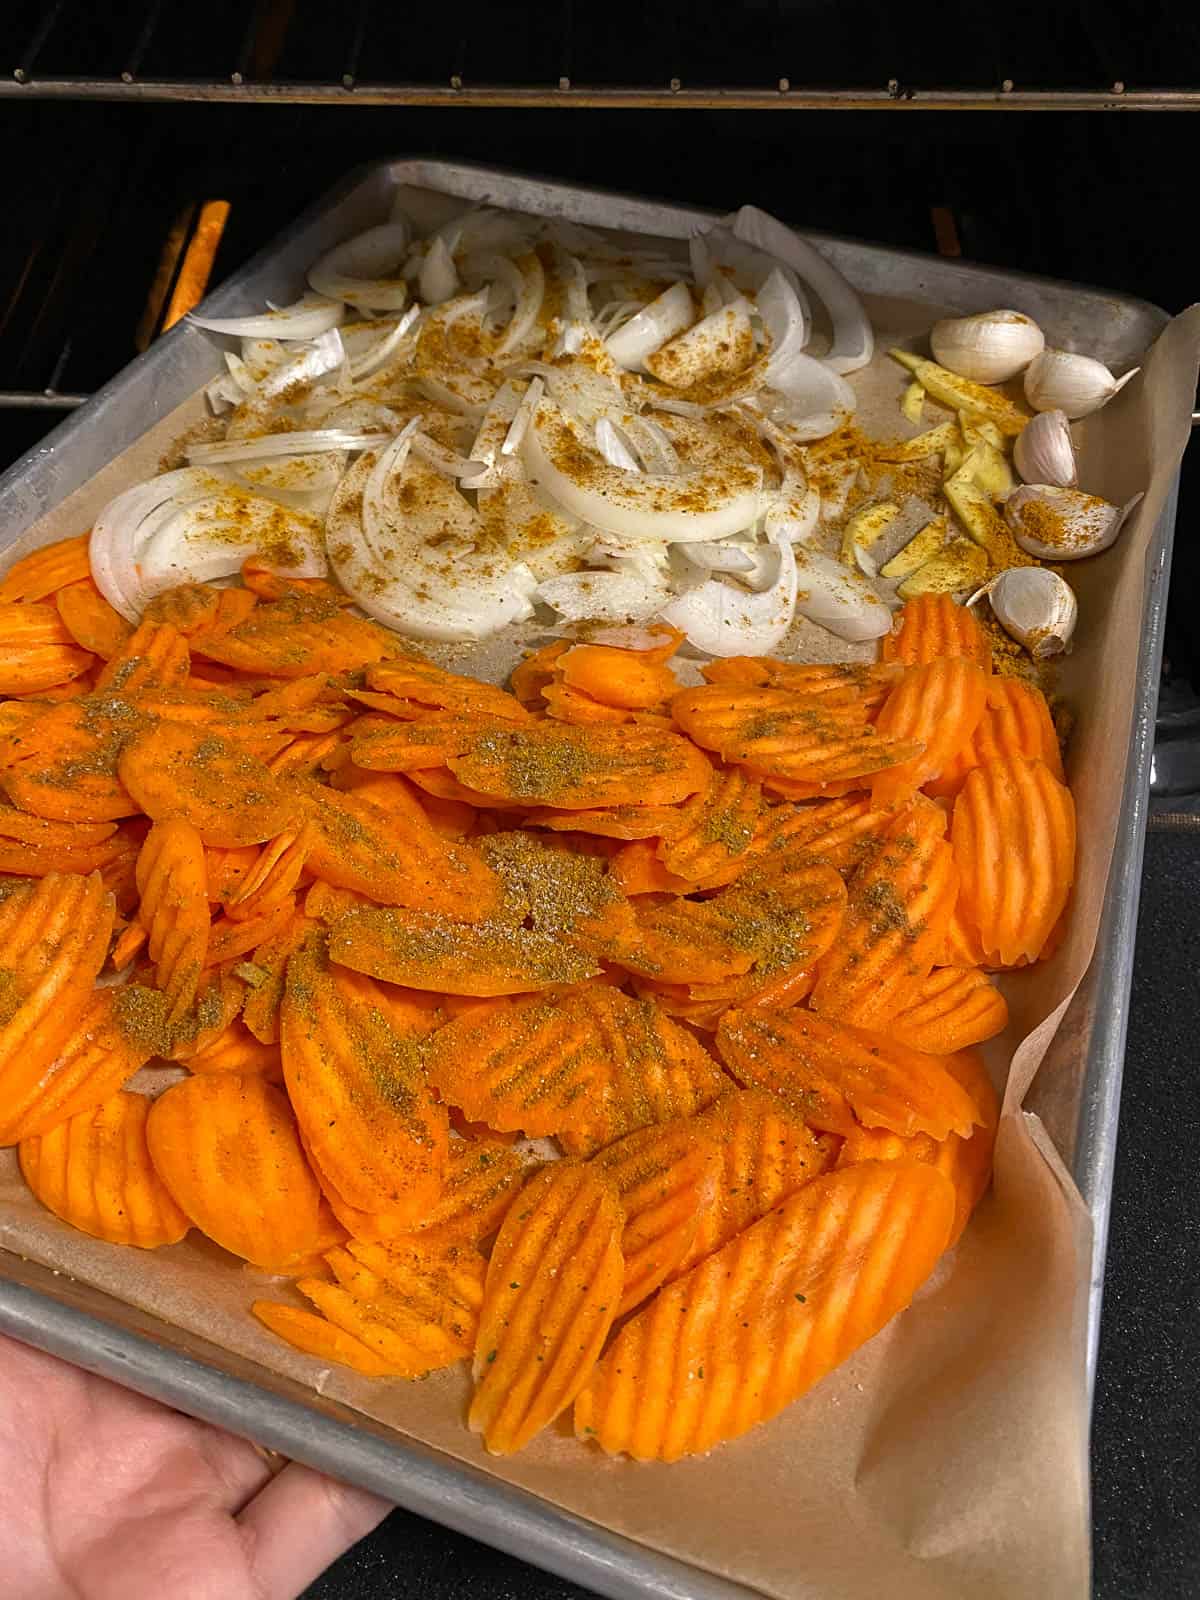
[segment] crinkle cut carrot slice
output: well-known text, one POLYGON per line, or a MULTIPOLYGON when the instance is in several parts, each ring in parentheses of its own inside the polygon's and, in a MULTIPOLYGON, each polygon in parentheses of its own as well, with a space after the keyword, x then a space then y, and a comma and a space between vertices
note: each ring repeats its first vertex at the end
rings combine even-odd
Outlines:
POLYGON ((676 722, 703 748, 715 751, 726 762, 747 766, 756 775, 822 783, 863 776, 906 761, 920 752, 920 741, 882 737, 865 719, 864 703, 856 697, 843 703, 831 697, 818 699, 783 690, 710 685, 678 694, 671 706, 676 722))
POLYGON ((913 1049, 934 1054, 950 1054, 993 1037, 1005 1028, 1008 1018, 1007 1002, 992 981, 979 969, 948 966, 935 969, 922 984, 912 1004, 892 1019, 888 1029, 894 1038, 913 1049))
POLYGON ((183 686, 189 680, 190 654, 186 638, 170 624, 144 620, 105 665, 97 680, 96 691, 130 695, 146 688, 170 688, 183 686))
POLYGON ((297 829, 290 830, 265 843, 259 852, 258 859, 226 904, 227 916, 236 921, 260 917, 275 910, 283 903, 289 903, 299 884, 315 835, 312 825, 306 822, 297 829))
POLYGON ((969 774, 954 805, 951 841, 962 878, 961 905, 964 920, 977 931, 989 963, 1007 966, 1038 959, 1065 908, 1074 877, 1075 815, 1072 793, 1056 779, 1043 762, 1012 756, 980 766, 969 774))
POLYGON ((167 1021, 166 998, 158 991, 131 982, 115 993, 114 1004, 122 1027, 139 1041, 151 1039, 153 1054, 185 1064, 219 1037, 240 1013, 247 987, 233 969, 233 963, 205 969, 195 1006, 173 1025, 167 1021))
POLYGON ((305 864, 308 872, 333 886, 356 891, 379 903, 450 916, 464 922, 484 921, 498 909, 500 897, 500 881, 471 845, 446 842, 427 824, 419 830, 411 819, 400 819, 353 792, 334 793, 315 782, 294 785, 294 792, 313 833, 305 864))
POLYGON ((0 604, 41 601, 67 586, 90 578, 88 548, 90 535, 86 534, 60 541, 33 551, 14 562, 0 581, 0 604))
POLYGON ((29 695, 51 690, 80 677, 94 664, 95 656, 78 648, 63 625, 55 606, 48 603, 0 604, 0 695, 29 695))
POLYGON ((725 1014, 718 1029, 717 1045, 728 1067, 739 1080, 778 1095, 816 1128, 843 1136, 852 1132, 856 1121, 906 1136, 923 1131, 940 1140, 953 1130, 966 1138, 977 1119, 974 1101, 948 1070, 945 1059, 912 1050, 885 1034, 839 1025, 807 1010, 758 1008, 725 1014))
POLYGON ((395 1377, 416 1378, 451 1365, 471 1354, 483 1291, 484 1262, 476 1251, 455 1245, 439 1253, 352 1243, 347 1250, 335 1249, 326 1255, 338 1281, 332 1284, 319 1279, 300 1279, 296 1285, 331 1323, 362 1345, 395 1377))
POLYGON ((875 726, 883 736, 920 742, 924 747, 919 755, 875 776, 871 785, 872 802, 881 809, 896 806, 941 772, 972 737, 985 711, 988 679, 974 662, 959 657, 939 658, 908 670, 881 709, 875 726))
MULTIPOLYGON (((326 913, 311 914, 331 917, 330 950, 332 960, 368 975, 411 988, 481 998, 524 993, 594 977, 598 971, 596 960, 566 943, 558 933, 528 929, 508 918, 473 925, 402 907, 361 907, 343 911, 339 917, 332 905, 326 913)), ((311 890, 307 904, 314 904, 311 890)))
POLYGON ((563 725, 542 723, 481 736, 470 751, 449 761, 450 772, 466 786, 498 798, 527 804, 545 804, 567 809, 588 809, 624 804, 674 804, 707 786, 710 779, 709 762, 691 742, 675 734, 639 727, 577 729, 563 725))
POLYGON ((106 661, 117 653, 135 630, 104 598, 89 576, 59 589, 55 596, 55 603, 63 625, 77 646, 106 661))
POLYGON ((283 599, 258 605, 233 626, 203 629, 190 635, 193 652, 242 672, 281 678, 299 678, 318 671, 339 672, 358 669, 380 661, 401 648, 395 637, 372 622, 347 614, 334 601, 307 595, 291 594, 283 599))
POLYGON ((943 1142, 920 1133, 907 1138, 884 1130, 858 1128, 843 1141, 837 1164, 840 1169, 866 1161, 912 1160, 934 1165, 953 1184, 956 1196, 955 1221, 946 1248, 955 1246, 990 1180, 992 1155, 999 1115, 999 1102, 986 1070, 978 1056, 967 1050, 949 1060, 948 1067, 975 1099, 981 1123, 967 1140, 952 1132, 943 1142))
POLYGON ((371 1212, 387 1210, 415 1224, 435 1204, 441 1193, 447 1159, 448 1130, 446 1110, 432 1099, 416 1044, 394 1029, 382 1009, 362 1004, 354 982, 328 963, 314 939, 291 955, 279 1027, 286 1088, 309 1148, 315 1155, 323 1177, 351 1207, 371 1212))
POLYGON ((1016 756, 1042 760, 1059 782, 1065 781, 1060 746, 1045 696, 1036 685, 1014 676, 989 680, 987 708, 972 738, 943 771, 941 779, 926 790, 932 794, 956 796, 970 770, 991 761, 1016 756))
POLYGON ((807 997, 815 981, 815 971, 809 967, 791 965, 763 977, 753 972, 711 984, 668 985, 654 980, 639 979, 634 984, 642 997, 655 999, 663 1011, 702 1031, 712 1032, 727 1009, 759 1005, 783 1007, 797 1004, 807 997))
POLYGON ((89 823, 62 822, 38 817, 0 802, 0 872, 19 876, 42 877, 52 872, 88 875, 93 870, 111 868, 137 848, 127 833, 118 830, 113 822, 89 823))
POLYGON ((492 1140, 481 1142, 459 1138, 451 1138, 442 1194, 410 1235, 414 1243, 429 1248, 456 1243, 478 1244, 497 1230, 529 1170, 526 1158, 518 1151, 492 1140))
POLYGON ((366 1377, 379 1378, 399 1375, 391 1365, 362 1342, 314 1312, 282 1303, 259 1300, 252 1303, 250 1312, 270 1331, 298 1350, 324 1361, 332 1361, 349 1367, 366 1377))
POLYGON ((42 1136, 23 1139, 19 1152, 22 1174, 40 1203, 80 1231, 112 1243, 151 1249, 183 1239, 191 1224, 161 1181, 151 1163, 145 1131, 150 1102, 142 1095, 120 1091, 89 1111, 81 1112, 42 1136))
POLYGON ((773 806, 764 815, 751 852, 754 866, 766 872, 789 870, 797 861, 817 859, 845 874, 852 872, 867 858, 892 819, 888 812, 875 809, 866 794, 817 801, 803 806, 785 804, 773 806))
POLYGON ((210 905, 224 907, 235 897, 260 858, 259 848, 255 845, 232 847, 205 846, 207 892, 210 905))
POLYGON ((527 652, 523 660, 513 669, 510 679, 513 694, 522 705, 528 708, 539 707, 543 704, 544 689, 555 681, 555 663, 571 646, 571 641, 559 638, 534 651, 527 652))
POLYGON ((610 863, 609 871, 614 886, 625 896, 668 894, 684 895, 694 890, 694 885, 668 871, 658 854, 658 840, 654 837, 629 840, 615 852, 610 863))
POLYGON ((736 768, 715 770, 710 785, 681 806, 675 831, 658 845, 658 854, 669 872, 701 887, 715 887, 735 876, 747 859, 763 809, 761 786, 736 768))
POLYGON ((403 714, 402 705, 408 702, 411 715, 423 709, 474 714, 522 724, 530 720, 530 714, 515 696, 493 685, 447 671, 415 656, 400 655, 368 668, 367 679, 370 688, 389 695, 399 703, 396 714, 403 714))
POLYGON ((339 731, 329 733, 299 734, 292 737, 288 744, 266 759, 267 768, 276 776, 288 775, 311 776, 321 769, 326 761, 344 746, 339 731))
POLYGON ((354 738, 350 745, 350 757, 355 765, 371 771, 403 773, 442 766, 469 751, 482 736, 504 730, 510 723, 474 713, 448 712, 428 714, 414 721, 393 721, 388 728, 375 728, 354 738))
POLYGON ((647 710, 661 705, 679 690, 678 681, 666 663, 645 659, 648 653, 602 645, 581 644, 573 646, 555 662, 556 672, 566 687, 581 693, 604 706, 632 711, 647 710))
POLYGON ((718 1144, 697 1118, 682 1118, 640 1129, 607 1147, 593 1159, 593 1166, 617 1185, 625 1220, 621 1243, 624 1260, 624 1282, 617 1316, 622 1316, 651 1295, 680 1264, 696 1236, 701 1216, 714 1207, 720 1158, 718 1144))
POLYGON ((222 1247, 268 1271, 285 1269, 293 1259, 311 1254, 319 1242, 319 1187, 306 1161, 286 1095, 258 1077, 224 1073, 193 1076, 167 1089, 154 1103, 145 1129, 155 1169, 178 1205, 197 1227, 222 1247))
POLYGON ((813 1010, 863 1027, 886 1026, 890 1017, 910 1004, 941 952, 958 893, 959 873, 944 835, 945 816, 933 803, 919 797, 890 823, 876 852, 856 872, 849 885, 849 903, 838 941, 819 961, 817 982, 809 1001, 813 1010))
POLYGON ((555 1162, 529 1182, 511 1208, 500 1231, 488 1268, 474 1358, 475 1392, 467 1420, 492 1455, 516 1453, 569 1406, 588 1379, 612 1325, 622 1293, 624 1267, 621 1245, 624 1218, 616 1186, 596 1171, 572 1162, 555 1162))
POLYGON ((678 1277, 833 1165, 835 1142, 814 1133, 793 1110, 769 1092, 729 1087, 712 1106, 695 1119, 698 1132, 715 1142, 719 1154, 712 1202, 699 1210, 696 1232, 680 1260, 668 1271, 668 1279, 678 1277))
MULTIPOLYGON (((942 946, 936 959, 936 967, 946 967, 968 969, 984 966, 988 958, 982 947, 978 932, 965 916, 962 903, 956 903, 954 911, 947 925, 942 946)), ((913 1000, 920 993, 919 989, 914 992, 913 1000)))
POLYGON ((3 1111, 0 1115, 0 1145, 8 1145, 45 1134, 78 1114, 90 1111, 121 1089, 150 1056, 150 1049, 128 1038, 117 1024, 113 1008, 113 989, 94 990, 78 1020, 51 1063, 36 1075, 27 1072, 19 1082, 13 1067, 3 1076, 3 1111))
POLYGON ((289 828, 297 807, 288 788, 257 759, 202 725, 163 721, 136 732, 121 752, 117 763, 120 780, 144 812, 155 821, 178 816, 192 823, 207 845, 232 846, 260 843, 289 828))
POLYGON ((507 799, 498 799, 462 784, 445 768, 431 768, 412 772, 406 775, 416 787, 439 802, 460 804, 477 811, 519 811, 525 808, 507 799))
POLYGON ((227 913, 215 919, 209 928, 205 964, 210 967, 226 965, 246 956, 284 934, 291 928, 299 912, 295 897, 290 896, 258 915, 235 921, 227 913))
POLYGON ((298 910, 284 927, 254 948, 249 963, 239 963, 239 973, 249 985, 242 1010, 243 1021, 253 1036, 265 1046, 278 1043, 278 1016, 285 985, 288 959, 309 934, 318 930, 317 920, 298 910))
POLYGON ((819 664, 800 664, 769 658, 732 657, 706 664, 701 670, 707 683, 784 689, 812 698, 830 698, 834 701, 857 700, 867 712, 881 705, 900 676, 901 668, 892 664, 837 663, 819 664))
POLYGON ((560 812, 549 808, 535 808, 525 814, 522 820, 524 826, 550 830, 583 833, 625 841, 666 838, 672 836, 679 825, 683 807, 621 806, 605 809, 560 812))
POLYGON ((340 607, 346 607, 355 603, 350 595, 321 578, 295 578, 277 572, 266 566, 259 557, 251 556, 243 563, 240 574, 242 582, 259 600, 274 601, 296 596, 313 598, 332 603, 340 607))
POLYGON ((666 1461, 703 1453, 777 1415, 904 1309, 943 1253, 953 1223, 954 1189, 936 1169, 914 1162, 865 1163, 819 1178, 665 1290, 625 1325, 575 1403, 575 1429, 581 1439, 594 1439, 607 1454, 666 1461))
POLYGON ((991 669, 991 650, 986 635, 972 611, 945 594, 928 594, 915 597, 906 604, 900 613, 900 627, 882 640, 881 653, 883 662, 899 662, 909 666, 923 664, 935 659, 959 657, 973 662, 986 673, 991 669))
POLYGON ((208 584, 184 584, 163 592, 150 600, 143 611, 144 619, 170 624, 190 639, 201 632, 215 634, 243 622, 257 606, 257 596, 249 590, 242 588, 217 589, 208 584))
POLYGON ((234 1021, 216 1038, 188 1058, 187 1065, 189 1071, 202 1074, 228 1072, 247 1075, 260 1074, 275 1082, 282 1082, 282 1063, 278 1044, 262 1044, 240 1021, 234 1021))
POLYGON ((801 803, 839 798, 857 794, 869 788, 870 774, 864 774, 852 778, 824 783, 790 779, 762 772, 759 776, 767 795, 787 801, 801 803))
POLYGON ((138 857, 136 880, 140 898, 138 921, 148 934, 148 954, 155 967, 155 981, 169 1001, 168 1019, 174 1021, 191 1007, 198 991, 201 973, 206 964, 210 927, 204 844, 197 830, 188 821, 173 819, 156 823, 147 834, 138 857))
POLYGON ((94 983, 107 954, 114 914, 113 903, 97 873, 86 876, 52 874, 14 889, 0 905, 0 1105, 20 1105, 41 1084, 88 1008, 94 983))
POLYGON ((641 976, 667 983, 715 981, 747 972, 756 958, 753 950, 737 938, 736 931, 715 903, 677 899, 647 908, 637 908, 620 901, 586 926, 582 936, 587 948, 601 958, 641 976))

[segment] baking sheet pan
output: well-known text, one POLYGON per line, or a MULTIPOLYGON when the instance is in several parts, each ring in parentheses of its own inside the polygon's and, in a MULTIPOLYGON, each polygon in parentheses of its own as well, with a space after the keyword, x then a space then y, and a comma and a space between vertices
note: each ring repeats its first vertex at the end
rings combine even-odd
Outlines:
MULTIPOLYGON (((204 1418, 236 1428, 279 1450, 380 1491, 403 1504, 614 1596, 744 1596, 747 1591, 550 1506, 543 1500, 395 1434, 304 1388, 128 1307, 110 1296, 7 1254, 0 1258, 0 1324, 5 1330, 204 1418)), ((1030 1096, 1086 1199, 1094 1224, 1089 1346, 1094 1359, 1140 871, 1144 814, 1174 506, 1170 503, 1153 533, 1147 563, 1142 637, 1124 799, 1098 949, 1030 1096)), ((226 316, 295 297, 306 265, 334 242, 381 219, 397 195, 428 226, 469 200, 557 214, 593 225, 680 237, 709 214, 455 164, 416 160, 377 165, 348 180, 210 298, 206 309, 226 316)), ((26 530, 82 485, 94 510, 114 491, 109 460, 186 402, 221 368, 218 348, 206 334, 187 325, 174 329, 0 479, 0 542, 20 549, 26 530)), ((968 312, 1017 299, 1059 343, 1082 343, 1120 371, 1156 337, 1166 318, 1145 303, 1074 286, 823 237, 820 244, 864 293, 922 299, 968 312)))

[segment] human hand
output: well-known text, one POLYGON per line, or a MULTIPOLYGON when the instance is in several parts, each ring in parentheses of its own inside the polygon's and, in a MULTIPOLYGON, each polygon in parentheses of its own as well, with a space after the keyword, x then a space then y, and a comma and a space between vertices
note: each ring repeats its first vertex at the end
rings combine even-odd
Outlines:
POLYGON ((0 1335, 0 1591, 18 1600, 290 1600, 381 1520, 391 1507, 383 1500, 291 1462, 276 1474, 255 1445, 0 1335))

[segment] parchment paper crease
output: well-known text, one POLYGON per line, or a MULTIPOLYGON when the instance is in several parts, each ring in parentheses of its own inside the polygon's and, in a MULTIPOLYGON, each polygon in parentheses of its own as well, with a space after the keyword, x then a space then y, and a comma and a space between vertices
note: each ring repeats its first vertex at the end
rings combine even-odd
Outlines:
MULTIPOLYGON (((1069 935, 1053 961, 1007 983, 1013 1019, 1009 1035, 989 1049, 999 1081, 1009 1072, 993 1189, 957 1250, 909 1311, 784 1416, 707 1458, 664 1468, 612 1461, 553 1431, 512 1462, 490 1462, 462 1422, 468 1383, 460 1371, 416 1383, 370 1383, 290 1351, 258 1327, 245 1310, 266 1280, 197 1237, 151 1256, 90 1241, 43 1212, 21 1183, 12 1151, 0 1154, 0 1240, 7 1248, 97 1286, 567 1508, 636 1540, 780 1600, 1082 1600, 1088 1591, 1087 1408, 1084 1351, 1090 1236, 1088 1215, 1046 1133, 1020 1103, 1093 950, 1116 828, 1130 732, 1147 547, 1187 439, 1200 344, 1200 307, 1170 324, 1133 384, 1083 428, 1081 479, 1088 489, 1118 502, 1145 488, 1137 517, 1110 553, 1070 569, 1081 600, 1076 650, 1062 670, 1060 688, 1078 715, 1067 763, 1081 819, 1078 879, 1069 935)), ((190 403, 20 541, 23 548, 79 531, 114 490, 155 470, 167 444, 200 409, 190 403)), ((899 432, 895 403, 906 376, 883 357, 856 379, 865 410, 899 432)), ((881 346, 929 327, 930 307, 889 301, 870 306, 881 346)))

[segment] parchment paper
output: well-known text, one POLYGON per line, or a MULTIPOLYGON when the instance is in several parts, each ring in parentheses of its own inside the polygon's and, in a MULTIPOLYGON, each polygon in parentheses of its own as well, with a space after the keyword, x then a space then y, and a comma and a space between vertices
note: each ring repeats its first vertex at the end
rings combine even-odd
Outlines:
MULTIPOLYGON (((466 1373, 453 1370, 418 1383, 370 1382, 292 1351, 256 1325, 246 1308, 265 1292, 286 1299, 293 1291, 234 1260, 197 1235, 152 1255, 90 1241, 44 1212, 21 1183, 13 1151, 0 1153, 0 1243, 221 1345, 625 1536, 780 1600, 1084 1600, 1089 1574, 1085 1328, 1090 1242, 1089 1215, 1041 1123, 1020 1108, 1023 1097, 1093 950, 1118 817, 1130 734, 1147 546, 1187 439, 1200 347, 1200 306, 1171 323, 1146 361, 1144 374, 1080 429, 1082 483, 1115 502, 1146 489, 1138 514, 1111 552, 1069 570, 1081 603, 1076 645, 1059 684, 1078 716, 1067 761, 1081 826, 1078 875, 1069 934, 1053 961, 1005 981, 1013 1019, 1007 1035, 988 1048, 998 1081, 1008 1080, 992 1190, 957 1248, 907 1312, 782 1417, 704 1458, 664 1468, 610 1460, 552 1429, 512 1462, 491 1461, 463 1424, 468 1392, 466 1373)), ((79 531, 117 489, 156 470, 170 442, 203 411, 198 399, 179 410, 20 541, 22 549, 79 531)), ((895 403, 908 376, 882 357, 856 381, 864 416, 901 432, 895 403)), ((870 305, 881 348, 930 326, 931 307, 890 301, 870 305)), ((496 653, 461 663, 500 672, 512 660, 496 653)), ((1069 1058, 1058 1070, 1082 1071, 1082 1059, 1069 1058)), ((799 638, 798 653, 816 653, 812 639, 799 638)))

